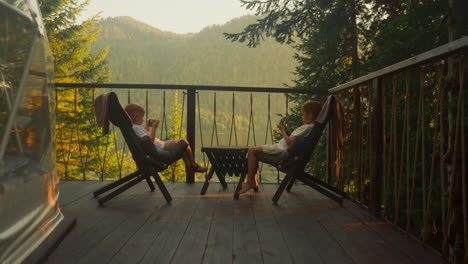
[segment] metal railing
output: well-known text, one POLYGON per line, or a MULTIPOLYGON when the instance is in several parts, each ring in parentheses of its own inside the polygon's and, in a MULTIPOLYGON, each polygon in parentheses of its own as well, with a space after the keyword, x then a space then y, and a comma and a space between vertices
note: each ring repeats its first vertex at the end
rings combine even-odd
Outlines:
MULTIPOLYGON (((367 207, 372 214, 381 216, 426 243, 440 250, 447 247, 451 217, 455 210, 462 210, 464 219, 468 219, 468 213, 460 206, 467 207, 466 177, 466 142, 463 138, 467 133, 467 121, 463 111, 466 107, 464 95, 467 89, 464 79, 467 69, 464 63, 464 57, 468 48, 468 36, 458 40, 328 90, 337 96, 343 105, 346 130, 343 149, 335 152, 329 151, 328 176, 330 183, 347 191, 354 200, 367 207), (456 184, 464 187, 459 189, 456 184)), ((468 240, 466 233, 464 242, 468 240)), ((335 144, 332 139, 329 144, 335 144)))
MULTIPOLYGON (((94 179, 111 179, 123 176, 134 168, 126 146, 120 136, 120 132, 112 126, 110 137, 102 136, 95 124, 92 103, 97 95, 112 90, 118 94, 122 107, 129 103, 139 103, 146 111, 145 118, 160 119, 160 127, 156 135, 161 138, 186 138, 196 153, 196 158, 203 163, 207 163, 203 154, 199 150, 205 146, 251 146, 271 143, 276 124, 279 119, 278 114, 287 115, 289 107, 287 98, 288 94, 303 94, 326 95, 327 91, 316 91, 308 89, 265 88, 249 87, 177 85, 142 84, 97 84, 55 83, 57 100, 57 133, 59 170, 63 178, 94 179), (99 152, 97 166, 90 168, 90 158, 99 152), (86 141, 84 134, 93 130, 92 136, 86 141), (96 141, 98 146, 91 147, 96 141), (83 127, 79 124, 89 124, 83 127)), ((175 167, 165 180, 181 181, 183 176, 188 183, 196 180, 193 173, 183 173, 182 177, 175 175, 175 167)), ((270 174, 267 180, 260 172, 260 180, 274 182, 279 182, 279 173, 275 170, 275 179, 270 174)))

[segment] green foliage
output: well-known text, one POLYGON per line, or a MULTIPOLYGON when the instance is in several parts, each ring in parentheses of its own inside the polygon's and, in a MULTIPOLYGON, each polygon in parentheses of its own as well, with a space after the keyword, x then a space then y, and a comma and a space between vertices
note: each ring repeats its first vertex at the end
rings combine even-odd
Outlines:
MULTIPOLYGON (((167 136, 171 139, 186 139, 186 132, 183 125, 182 114, 182 105, 179 101, 179 92, 177 89, 174 94, 173 101, 171 105, 171 112, 168 119, 170 127, 169 127, 167 136)), ((171 180, 176 182, 181 181, 185 179, 185 166, 182 158, 169 166, 167 170, 163 171, 160 173, 163 180, 171 180)))
MULTIPOLYGON (((110 71, 105 60, 108 50, 105 48, 92 54, 91 45, 99 34, 99 28, 95 26, 98 17, 92 18, 80 24, 76 24, 78 15, 83 11, 88 2, 79 3, 72 0, 44 0, 40 2, 44 21, 47 31, 51 50, 54 57, 55 75, 55 82, 92 82, 101 83, 110 80, 110 71)), ((107 170, 115 172, 117 167, 113 166, 109 160, 105 169, 104 163, 100 150, 116 154, 112 149, 112 137, 102 135, 97 129, 94 121, 93 104, 94 91, 87 89, 75 89, 73 90, 58 90, 57 95, 56 118, 57 142, 57 158, 59 175, 64 178, 77 178, 96 177, 107 170)))

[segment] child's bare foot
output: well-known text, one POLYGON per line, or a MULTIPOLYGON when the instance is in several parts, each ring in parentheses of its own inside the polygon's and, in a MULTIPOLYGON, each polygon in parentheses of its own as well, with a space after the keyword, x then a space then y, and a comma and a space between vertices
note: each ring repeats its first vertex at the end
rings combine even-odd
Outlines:
POLYGON ((239 194, 245 193, 246 192, 251 189, 254 189, 255 192, 258 192, 258 183, 250 184, 252 183, 247 182, 243 184, 241 189, 239 190, 239 194))
POLYGON ((207 171, 207 168, 204 167, 197 164, 196 166, 192 167, 187 167, 186 170, 188 172, 203 173, 207 171))

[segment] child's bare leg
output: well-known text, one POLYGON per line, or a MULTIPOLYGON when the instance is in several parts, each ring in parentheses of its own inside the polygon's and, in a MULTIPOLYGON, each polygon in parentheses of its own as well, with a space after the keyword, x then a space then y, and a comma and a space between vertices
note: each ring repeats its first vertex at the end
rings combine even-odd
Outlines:
POLYGON ((257 191, 256 187, 258 184, 256 179, 256 175, 258 167, 258 163, 257 154, 262 152, 264 148, 260 147, 253 147, 248 149, 248 174, 247 183, 242 185, 242 187, 239 191, 239 193, 244 193, 253 188, 253 189, 257 191))
POLYGON ((195 168, 199 167, 194 158, 193 153, 189 144, 187 140, 185 139, 181 139, 179 140, 166 140, 165 142, 164 149, 168 150, 172 149, 172 147, 180 141, 185 141, 187 144, 187 148, 182 158, 185 164, 186 168, 195 168))
POLYGON ((248 177, 247 182, 252 185, 255 186, 257 185, 256 175, 258 168, 259 162, 257 158, 257 154, 262 152, 263 148, 261 146, 257 147, 253 147, 249 148, 248 153, 248 177))
MULTIPOLYGON (((167 150, 171 150, 174 146, 176 144, 183 139, 179 140, 165 140, 164 143, 164 149, 167 150)), ((191 162, 191 161, 189 156, 188 158, 187 151, 183 154, 182 158, 184 162, 186 167, 188 167, 192 168, 193 166, 193 164, 191 162)), ((189 143, 185 140, 183 140, 187 142, 188 148, 187 146, 188 150, 190 147, 188 144, 189 143)))

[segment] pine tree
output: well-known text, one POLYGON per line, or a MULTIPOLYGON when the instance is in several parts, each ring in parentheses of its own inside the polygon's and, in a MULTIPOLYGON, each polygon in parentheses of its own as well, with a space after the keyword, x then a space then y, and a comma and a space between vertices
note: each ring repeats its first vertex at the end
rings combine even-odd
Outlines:
MULTIPOLYGON (((73 0, 40 0, 41 9, 52 53, 54 57, 55 75, 55 82, 88 82, 101 83, 110 80, 110 73, 105 59, 108 50, 105 48, 95 54, 91 54, 91 45, 99 35, 99 29, 95 25, 98 18, 94 17, 77 25, 77 17, 84 9, 89 1, 79 3, 73 0)), ((117 169, 115 162, 102 160, 100 152, 112 153, 113 138, 109 136, 102 136, 95 126, 92 101, 95 91, 88 89, 63 89, 57 88, 56 121, 57 139, 57 165, 60 176, 66 178, 81 178, 86 179, 86 172, 103 175, 106 170, 110 170, 115 174, 117 169), (105 162, 109 165, 104 167, 105 162)))

